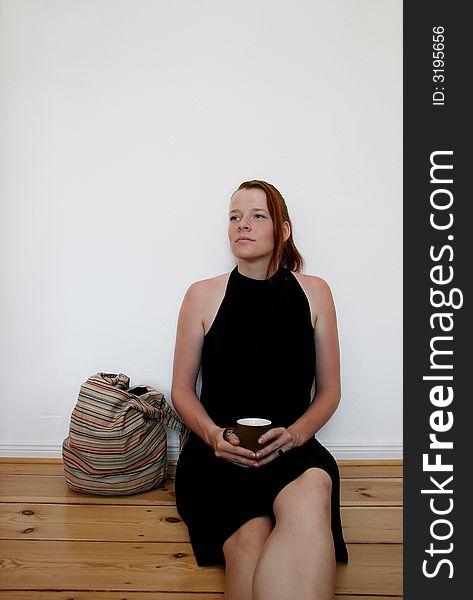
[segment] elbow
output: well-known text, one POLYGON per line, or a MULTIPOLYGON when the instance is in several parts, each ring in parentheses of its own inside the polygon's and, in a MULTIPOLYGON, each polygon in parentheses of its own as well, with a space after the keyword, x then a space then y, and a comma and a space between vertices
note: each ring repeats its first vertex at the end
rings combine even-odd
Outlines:
POLYGON ((334 391, 334 397, 333 401, 334 411, 337 410, 341 400, 341 387, 339 384, 334 391))
POLYGON ((323 390, 322 394, 327 400, 327 402, 331 409, 332 413, 336 411, 340 403, 341 399, 341 391, 340 386, 335 386, 333 387, 328 387, 323 390))
POLYGON ((171 400, 174 407, 176 411, 182 420, 182 414, 185 410, 185 407, 190 394, 194 393, 193 388, 181 382, 173 381, 171 387, 171 400))
POLYGON ((179 385, 173 383, 171 389, 171 402, 179 416, 181 417, 180 411, 181 399, 182 396, 180 392, 179 385))
POLYGON ((334 412, 337 410, 340 404, 341 398, 341 393, 338 393, 334 399, 333 408, 334 412))
POLYGON ((327 404, 332 415, 337 410, 340 403, 341 397, 342 396, 338 393, 330 393, 326 396, 328 401, 327 404))

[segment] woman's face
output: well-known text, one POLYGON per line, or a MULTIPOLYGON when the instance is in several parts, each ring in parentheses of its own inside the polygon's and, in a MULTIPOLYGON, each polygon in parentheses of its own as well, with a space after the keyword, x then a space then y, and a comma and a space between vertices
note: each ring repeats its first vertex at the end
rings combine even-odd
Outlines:
POLYGON ((273 252, 274 242, 273 222, 269 212, 265 192, 259 188, 237 190, 233 195, 230 202, 228 234, 232 252, 236 258, 252 260, 265 258, 269 260, 273 252))

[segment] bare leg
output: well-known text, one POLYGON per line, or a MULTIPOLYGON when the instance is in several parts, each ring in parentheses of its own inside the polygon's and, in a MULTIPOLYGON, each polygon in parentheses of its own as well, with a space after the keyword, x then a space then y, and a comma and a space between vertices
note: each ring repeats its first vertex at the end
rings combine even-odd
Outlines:
POLYGON ((280 491, 274 503, 274 511, 276 518, 276 525, 264 547, 254 573, 252 600, 286 600, 294 598, 298 600, 333 600, 335 583, 335 558, 331 526, 331 479, 325 471, 317 468, 311 468, 280 491))
POLYGON ((225 600, 252 600, 252 585, 254 570, 264 545, 272 530, 272 520, 266 516, 262 516, 250 520, 241 527, 227 539, 223 547, 226 562, 225 585, 225 600))

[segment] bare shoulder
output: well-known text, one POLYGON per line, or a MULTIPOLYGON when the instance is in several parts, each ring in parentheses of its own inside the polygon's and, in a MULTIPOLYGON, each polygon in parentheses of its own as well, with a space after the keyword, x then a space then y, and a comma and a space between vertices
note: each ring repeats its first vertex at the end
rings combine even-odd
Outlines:
POLYGON ((322 278, 318 276, 310 275, 299 273, 294 272, 293 274, 299 282, 302 287, 307 294, 314 295, 321 298, 326 297, 331 298, 332 296, 331 290, 329 284, 322 278))
POLYGON ((184 298, 182 311, 192 313, 193 317, 201 322, 205 333, 209 330, 225 294, 226 288, 230 273, 224 274, 195 282, 189 287, 184 298))
POLYGON ((312 315, 312 319, 314 326, 317 318, 328 311, 334 311, 334 304, 331 289, 328 283, 322 277, 293 272, 293 274, 301 286, 307 297, 310 305, 312 315))
POLYGON ((186 293, 186 299, 199 303, 211 300, 215 295, 219 295, 220 293, 224 293, 230 273, 226 273, 215 277, 197 281, 191 284, 186 293))

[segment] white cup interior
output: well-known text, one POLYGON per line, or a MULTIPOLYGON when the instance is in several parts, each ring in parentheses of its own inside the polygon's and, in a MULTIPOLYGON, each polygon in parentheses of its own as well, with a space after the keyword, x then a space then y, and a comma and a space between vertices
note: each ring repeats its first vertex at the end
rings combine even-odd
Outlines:
POLYGON ((237 421, 238 424, 248 426, 258 426, 271 425, 271 421, 266 419, 260 418, 242 418, 237 421))

